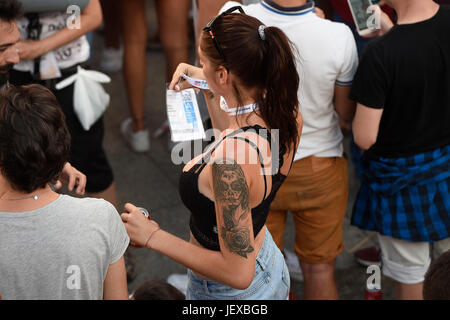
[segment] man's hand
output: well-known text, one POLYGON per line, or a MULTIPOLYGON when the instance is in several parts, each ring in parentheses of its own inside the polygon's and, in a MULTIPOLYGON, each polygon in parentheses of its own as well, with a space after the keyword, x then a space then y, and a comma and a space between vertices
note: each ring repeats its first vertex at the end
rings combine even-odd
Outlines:
POLYGON ((40 41, 30 40, 26 40, 22 39, 16 44, 16 48, 21 60, 27 60, 34 59, 44 54, 44 52, 42 52, 41 45, 40 41))
POLYGON ((325 15, 324 11, 318 7, 313 8, 316 10, 314 11, 316 15, 320 18, 324 19, 326 18, 325 15))
POLYGON ((85 175, 73 167, 67 162, 64 167, 59 178, 54 186, 56 190, 60 189, 64 183, 68 185, 68 190, 71 192, 76 185, 76 194, 80 195, 80 196, 84 195, 87 179, 85 175))

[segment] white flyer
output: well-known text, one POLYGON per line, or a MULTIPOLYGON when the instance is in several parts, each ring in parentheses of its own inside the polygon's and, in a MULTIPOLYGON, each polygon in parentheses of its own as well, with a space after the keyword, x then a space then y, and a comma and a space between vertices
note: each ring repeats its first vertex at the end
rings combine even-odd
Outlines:
MULTIPOLYGON (((57 62, 54 53, 51 51, 46 54, 42 56, 41 55, 40 68, 40 74, 41 80, 45 80, 50 79, 59 78, 62 76, 57 62)), ((34 65, 33 68, 34 70, 34 65)))
POLYGON ((195 92, 192 88, 178 92, 173 90, 166 90, 166 100, 167 112, 171 134, 171 140, 174 142, 186 141, 202 139, 206 138, 206 137, 201 118, 195 92))

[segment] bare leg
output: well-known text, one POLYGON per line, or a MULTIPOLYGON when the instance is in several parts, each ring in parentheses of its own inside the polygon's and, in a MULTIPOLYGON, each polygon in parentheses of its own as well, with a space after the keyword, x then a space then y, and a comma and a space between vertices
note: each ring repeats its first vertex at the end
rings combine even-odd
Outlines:
POLYGON ((396 285, 397 292, 396 293, 396 298, 399 300, 423 300, 423 282, 415 284, 405 284, 397 282, 396 285))
POLYGON ((133 131, 137 131, 145 129, 144 109, 145 99, 145 90, 147 82, 147 76, 146 72, 147 68, 146 55, 147 27, 145 9, 145 0, 121 0, 122 28, 122 34, 124 42, 124 64, 123 73, 127 91, 128 101, 133 122, 132 125, 133 131))
POLYGON ((110 48, 120 49, 120 0, 101 0, 101 5, 103 13, 104 23, 104 33, 105 47, 110 48))
MULTIPOLYGON (((221 7, 229 0, 213 0, 215 1, 207 0, 198 0, 198 8, 197 31, 197 38, 201 32, 203 27, 213 18, 218 14, 221 7)), ((197 44, 198 47, 198 42, 197 44)), ((198 37, 197 40, 198 41, 198 37)))
POLYGON ((188 32, 188 16, 190 5, 190 0, 158 0, 156 4, 158 20, 158 25, 159 35, 166 59, 166 81, 170 81, 175 70, 178 65, 183 62, 187 63, 189 60, 189 54, 188 47, 189 43, 188 32))
POLYGON ((334 266, 335 260, 331 261, 331 262, 323 264, 311 264, 300 261, 301 266, 304 278, 304 300, 335 300, 339 299, 338 291, 334 277, 334 266))

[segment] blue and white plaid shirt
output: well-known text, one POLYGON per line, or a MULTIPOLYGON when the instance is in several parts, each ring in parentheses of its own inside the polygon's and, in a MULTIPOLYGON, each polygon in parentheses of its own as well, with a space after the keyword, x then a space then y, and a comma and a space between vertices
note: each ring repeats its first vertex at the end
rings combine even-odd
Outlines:
POLYGON ((405 158, 380 158, 376 160, 363 159, 364 168, 362 184, 353 209, 352 224, 362 229, 377 231, 384 235, 410 241, 416 241, 433 242, 450 237, 450 145, 435 150, 405 158))

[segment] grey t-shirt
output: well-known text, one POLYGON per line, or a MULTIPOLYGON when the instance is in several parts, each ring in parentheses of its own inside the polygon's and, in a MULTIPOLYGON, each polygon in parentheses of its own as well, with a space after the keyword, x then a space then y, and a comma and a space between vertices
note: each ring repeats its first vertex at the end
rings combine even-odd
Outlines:
POLYGON ((117 210, 108 202, 101 199, 86 198, 80 199, 61 194, 56 200, 44 207, 33 211, 13 213, 0 212, 0 294, 6 299, 103 299, 103 284, 109 265, 118 261, 123 255, 129 244, 129 238, 117 210))

